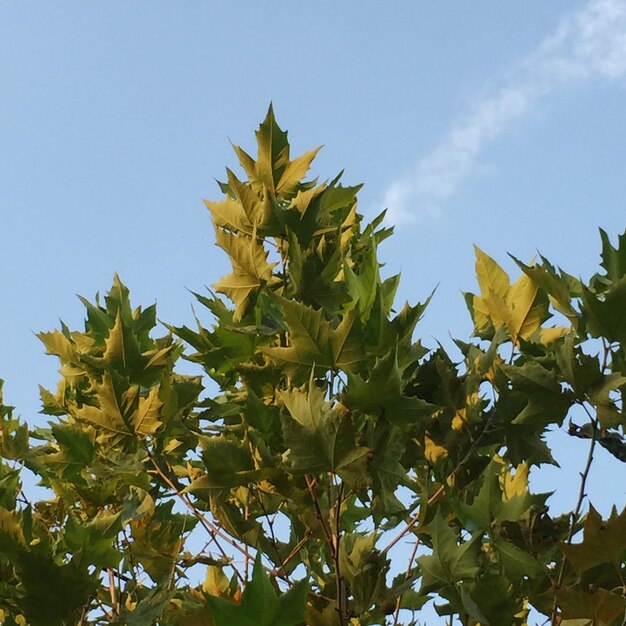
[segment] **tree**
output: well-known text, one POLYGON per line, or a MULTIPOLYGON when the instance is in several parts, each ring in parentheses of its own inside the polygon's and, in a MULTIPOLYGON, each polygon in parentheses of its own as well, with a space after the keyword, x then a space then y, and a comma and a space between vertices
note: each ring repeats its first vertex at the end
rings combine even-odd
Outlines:
POLYGON ((626 379, 626 234, 615 249, 602 231, 602 271, 585 284, 542 259, 531 266, 516 260, 521 276, 514 282, 492 258, 475 249, 479 293, 465 296, 476 329, 467 341, 457 340, 459 363, 441 347, 428 350, 413 335, 428 302, 394 308, 399 276, 381 277, 377 247, 393 233, 380 215, 367 225, 356 209, 357 187, 305 179, 317 149, 292 160, 286 133, 278 127, 271 108, 256 134, 258 157, 234 147, 246 178, 228 169, 221 202, 206 202, 214 223, 217 243, 229 257, 233 271, 214 285, 215 292, 194 295, 203 308, 196 327, 167 326, 168 335, 155 339, 156 307, 132 308, 128 290, 117 277, 105 299, 85 300, 85 330, 61 329, 39 335, 48 353, 59 358, 61 376, 57 391, 41 390, 43 413, 51 417, 48 427, 28 429, 1 400, 0 533, 0 608, 3 624, 60 625, 65 624, 334 626, 418 623, 421 606, 434 597, 439 614, 466 625, 522 626, 532 606, 554 626, 617 625, 624 619, 626 510, 604 519, 585 501, 586 481, 594 454, 611 454, 625 461, 623 398, 626 379), (568 434, 588 440, 588 457, 581 468, 580 494, 569 515, 551 515, 547 495, 529 492, 528 475, 555 461, 544 436, 570 418, 568 434), (50 499, 30 502, 20 480, 25 467, 50 491, 50 499), (205 377, 176 373, 180 357, 200 365, 205 377))

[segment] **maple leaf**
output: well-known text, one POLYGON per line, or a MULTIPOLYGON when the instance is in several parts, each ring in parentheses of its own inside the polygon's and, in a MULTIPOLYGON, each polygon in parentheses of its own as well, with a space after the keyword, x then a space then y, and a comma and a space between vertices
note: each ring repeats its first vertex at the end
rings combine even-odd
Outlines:
POLYGON ((217 626, 296 626, 303 622, 305 613, 308 584, 305 579, 296 583, 285 593, 278 595, 271 584, 262 564, 260 551, 255 560, 252 577, 245 586, 240 603, 236 604, 218 596, 206 596, 211 615, 217 626))
POLYGON ((229 257, 234 271, 213 285, 216 290, 228 296, 235 303, 234 321, 239 321, 247 311, 251 295, 260 287, 270 282, 272 278, 272 271, 276 263, 267 263, 267 253, 262 244, 257 241, 256 237, 248 237, 244 235, 233 235, 221 229, 216 229, 216 244, 226 251, 229 257))
POLYGON ((308 370, 312 367, 329 370, 345 369, 349 371, 365 359, 363 348, 357 334, 351 333, 356 320, 356 312, 352 310, 346 314, 338 326, 334 328, 324 316, 323 310, 313 308, 297 301, 292 301, 277 296, 276 298, 282 308, 289 331, 291 345, 287 347, 273 347, 263 348, 264 353, 277 363, 283 364, 289 371, 296 372, 302 369, 308 370))
POLYGON ((582 544, 568 544, 561 542, 557 545, 577 572, 581 573, 597 565, 605 563, 614 563, 619 564, 623 558, 626 547, 626 508, 618 515, 614 515, 604 521, 594 507, 590 506, 584 524, 584 534, 582 544))
POLYGON ((422 590, 426 592, 444 584, 453 584, 460 581, 475 578, 479 571, 479 557, 482 533, 475 534, 469 541, 459 544, 458 535, 446 522, 439 509, 434 518, 426 528, 433 542, 432 554, 420 557, 418 561, 422 574, 422 590))

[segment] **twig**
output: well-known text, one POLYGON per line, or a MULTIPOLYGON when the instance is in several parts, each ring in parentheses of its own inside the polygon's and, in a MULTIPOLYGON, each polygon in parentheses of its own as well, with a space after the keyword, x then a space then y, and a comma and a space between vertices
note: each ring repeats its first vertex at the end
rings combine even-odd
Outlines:
MULTIPOLYGON (((457 474, 463 466, 469 460, 476 450, 485 433, 489 430, 494 414, 492 410, 487 420, 484 427, 480 434, 474 441, 463 458, 452 471, 447 478, 448 481, 457 474)), ((419 510, 413 515, 405 527, 388 543, 386 547, 382 549, 381 554, 385 555, 412 529, 419 520, 421 516, 421 505, 419 510)), ((429 498, 426 503, 427 507, 433 504, 441 495, 445 490, 445 481, 429 498)))
MULTIPOLYGON (((574 534, 575 526, 580 514, 585 495, 586 482, 588 477, 593 459, 593 453, 597 439, 598 425, 597 419, 592 416, 585 405, 582 402, 581 405, 587 414, 591 422, 593 428, 593 432, 585 466, 581 475, 581 481, 577 500, 575 508, 571 515, 570 526, 565 544, 570 545, 574 534)), ((555 594, 550 618, 552 626, 556 626, 557 609, 558 605, 556 594, 555 594)), ((556 584, 557 591, 561 586, 565 569, 565 559, 563 556, 556 584)))
POLYGON ((136 576, 136 567, 132 553, 131 544, 129 539, 125 528, 122 528, 122 534, 124 538, 124 543, 128 557, 129 562, 130 566, 131 576, 136 588, 138 587, 138 582, 136 576))
POLYGON ((315 490, 316 480, 305 475, 305 479, 307 486, 307 488, 312 498, 318 519, 322 527, 325 536, 329 544, 332 545, 332 536, 330 531, 323 516, 315 490))
POLYGON ((335 571, 337 592, 337 607, 339 614, 340 625, 343 626, 347 615, 347 602, 345 582, 341 575, 340 568, 340 541, 341 537, 340 514, 340 509, 342 502, 344 485, 342 481, 339 487, 339 491, 334 508, 334 530, 332 536, 332 541, 331 545, 335 567, 335 571))
MULTIPOLYGON (((148 449, 148 455, 157 473, 166 484, 173 490, 176 495, 199 521, 200 523, 213 539, 218 549, 224 557, 229 558, 215 537, 218 536, 245 556, 247 551, 212 523, 195 507, 193 503, 175 484, 170 478, 159 466, 150 450, 148 449)), ((244 584, 245 580, 236 567, 232 566, 240 582, 244 584)))
POLYGON ((108 587, 111 600, 111 609, 112 615, 114 619, 117 617, 118 613, 115 582, 114 572, 112 568, 107 568, 107 572, 109 583, 108 587))
MULTIPOLYGON (((410 576, 410 572, 416 555, 417 550, 420 544, 419 538, 416 537, 416 541, 410 556, 405 574, 405 580, 408 580, 410 576)), ((403 594, 400 594, 396 601, 396 605, 394 613, 394 617, 393 626, 397 626, 399 617, 400 608, 402 600, 403 594)))
MULTIPOLYGON (((288 563, 299 551, 302 547, 310 538, 312 534, 312 530, 309 528, 307 528, 306 534, 294 547, 283 561, 282 560, 281 566, 286 577, 288 576, 286 572, 285 567, 288 563)), ((274 574, 276 573, 276 570, 273 570, 274 574)))
POLYGON ((255 492, 256 497, 266 519, 268 524, 270 535, 271 544, 275 553, 279 567, 273 570, 275 576, 282 569, 283 577, 287 582, 291 582, 288 574, 285 568, 286 563, 290 560, 299 549, 304 541, 308 540, 309 534, 300 542, 296 546, 289 554, 287 558, 283 559, 279 551, 274 529, 273 521, 270 517, 264 505, 258 489, 258 487, 255 492))

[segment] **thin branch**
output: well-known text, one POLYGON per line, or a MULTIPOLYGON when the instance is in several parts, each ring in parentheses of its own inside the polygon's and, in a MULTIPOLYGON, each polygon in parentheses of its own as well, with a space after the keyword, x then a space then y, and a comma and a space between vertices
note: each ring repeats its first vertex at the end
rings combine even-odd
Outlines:
MULTIPOLYGON (((581 405, 587 414, 593 427, 593 432, 585 466, 581 474, 581 478, 577 501, 575 508, 571 515, 570 525, 566 541, 567 545, 571 544, 575 529, 576 524, 579 518, 585 496, 586 483, 590 470, 593 459, 594 448, 597 440, 598 426, 597 419, 593 417, 583 402, 581 405)), ((558 602, 555 594, 550 618, 552 626, 556 626, 557 610, 558 602)), ((556 583, 556 588, 559 589, 562 583, 565 569, 565 558, 563 558, 561 564, 558 577, 556 583)))
MULTIPOLYGON (((294 547, 284 560, 282 561, 281 566, 286 577, 287 576, 286 571, 284 568, 295 555, 299 552, 302 547, 310 538, 312 534, 312 530, 308 527, 305 535, 294 547)), ((276 575, 276 569, 272 572, 276 575)))
POLYGON ((136 567, 132 553, 132 547, 125 528, 122 528, 122 534, 124 538, 124 544, 128 557, 132 579, 134 583, 136 589, 138 586, 138 582, 135 571, 136 567))
MULTIPOLYGON (((213 539, 218 549, 224 557, 228 558, 228 556, 216 539, 217 535, 226 542, 245 556, 247 551, 230 537, 224 533, 216 526, 209 521, 195 506, 189 497, 185 494, 182 491, 160 467, 149 449, 147 449, 148 455, 157 473, 166 484, 173 490, 176 495, 196 518, 207 532, 213 539)), ((242 584, 246 581, 236 567, 232 566, 238 578, 242 584)))
MULTIPOLYGON (((446 479, 449 480, 455 476, 476 451, 483 437, 489 429, 495 413, 492 411, 487 419, 484 427, 480 434, 474 441, 468 450, 466 454, 456 466, 446 479)), ((386 547, 382 549, 381 554, 384 555, 390 551, 417 523, 421 516, 422 507, 420 506, 417 512, 411 518, 405 527, 388 543, 386 547)), ((426 503, 426 508, 431 505, 445 492, 445 481, 440 486, 429 498, 426 503)))
POLYGON ((305 479, 307 486, 307 488, 311 496, 317 516, 327 541, 332 546, 332 535, 329 528, 327 527, 326 522, 322 513, 316 491, 315 492, 316 479, 306 476, 305 479))
POLYGON ((344 625, 347 614, 347 598, 345 580, 342 578, 340 570, 340 544, 341 538, 340 513, 340 508, 342 503, 344 486, 342 481, 339 486, 339 491, 334 508, 334 528, 332 538, 332 542, 333 558, 335 566, 336 583, 337 591, 337 607, 339 614, 340 626, 344 625))
MULTIPOLYGON (((244 545, 245 553, 245 565, 244 569, 245 573, 245 579, 249 580, 250 557, 249 548, 247 544, 244 545)), ((244 520, 248 522, 249 514, 249 507, 250 489, 248 488, 247 490, 245 507, 244 508, 244 520)))
MULTIPOLYGON (((419 538, 416 537, 416 540, 408 562, 405 574, 405 580, 409 579, 412 566, 415 559, 418 548, 420 544, 419 538)), ((403 594, 400 594, 396 601, 396 605, 394 613, 394 617, 393 626, 397 626, 399 617, 400 608, 402 600, 403 594)))
POLYGON ((107 568, 107 572, 108 578, 109 583, 108 588, 111 601, 111 611, 113 619, 117 618, 118 612, 118 608, 116 595, 115 578, 114 572, 112 568, 107 568))
POLYGON ((278 543, 275 536, 273 520, 270 517, 264 505, 260 494, 258 488, 255 491, 256 497, 266 519, 268 524, 270 535, 270 542, 275 553, 279 567, 273 570, 274 574, 272 575, 277 575, 282 570, 283 577, 287 582, 291 582, 290 578, 285 568, 286 564, 297 552, 310 535, 309 532, 301 542, 297 542, 296 546, 289 554, 287 558, 283 559, 278 548, 278 543))

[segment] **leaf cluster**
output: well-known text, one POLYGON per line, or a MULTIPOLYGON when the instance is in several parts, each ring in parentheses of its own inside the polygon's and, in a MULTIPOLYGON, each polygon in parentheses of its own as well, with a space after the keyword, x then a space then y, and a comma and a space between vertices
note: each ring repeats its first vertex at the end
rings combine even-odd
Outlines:
POLYGON ((243 177, 228 169, 220 201, 207 201, 218 244, 230 261, 231 271, 206 294, 197 294, 196 326, 166 325, 167 335, 155 339, 156 307, 132 308, 127 287, 116 277, 103 302, 82 300, 86 310, 84 331, 61 328, 38 336, 61 366, 58 389, 41 391, 43 413, 52 418, 47 427, 30 429, 1 404, 0 527, 0 616, 4 624, 98 624, 226 626, 232 624, 351 626, 416 624, 424 604, 434 599, 437 611, 468 626, 524 626, 532 606, 554 624, 618 625, 624 618, 626 512, 614 511, 607 521, 585 503, 585 483, 594 455, 608 454, 625 461, 623 394, 626 387, 626 235, 614 247, 602 231, 602 272, 584 283, 543 259, 529 265, 514 259, 521 273, 514 283, 493 258, 475 249, 479 293, 464 297, 476 328, 468 341, 457 340, 454 357, 441 346, 428 350, 414 335, 428 303, 395 305, 399 276, 384 277, 377 249, 392 233, 381 214, 368 224, 357 210, 357 186, 306 178, 317 149, 292 159, 288 139, 270 110, 256 134, 257 158, 235 145, 243 177), (532 494, 528 475, 556 461, 545 437, 552 430, 566 428, 573 446, 588 445, 579 496, 568 515, 553 514, 547 494, 532 494), (21 481, 23 467, 34 473, 50 497, 31 503, 21 481), (202 368, 202 377, 177 373, 181 357, 202 368))

